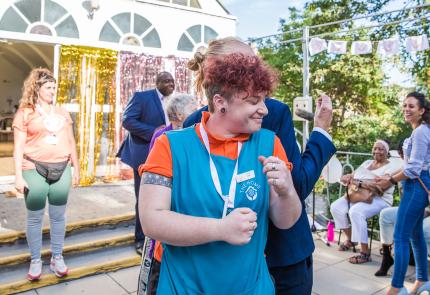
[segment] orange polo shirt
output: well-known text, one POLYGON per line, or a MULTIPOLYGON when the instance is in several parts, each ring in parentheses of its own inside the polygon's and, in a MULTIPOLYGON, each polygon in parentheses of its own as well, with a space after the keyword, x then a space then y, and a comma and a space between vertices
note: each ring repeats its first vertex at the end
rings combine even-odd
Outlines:
MULTIPOLYGON (((173 168, 172 157, 169 140, 167 136, 163 133, 155 142, 154 146, 150 152, 146 162, 139 167, 139 173, 141 176, 143 172, 149 172, 165 176, 171 178, 173 175, 173 168)), ((195 131, 204 145, 200 131, 199 124, 202 124, 208 135, 210 150, 212 154, 226 157, 233 160, 237 159, 238 141, 243 142, 247 141, 250 135, 248 134, 242 134, 236 137, 230 138, 221 137, 214 135, 207 129, 206 124, 211 114, 207 112, 203 112, 201 123, 195 125, 195 131)), ((273 156, 277 157, 286 163, 289 169, 292 170, 292 164, 289 162, 284 149, 279 138, 275 136, 273 156)), ((161 262, 162 252, 162 248, 161 243, 157 241, 154 253, 154 258, 161 262)))
MULTIPOLYGON (((59 140, 57 144, 48 144, 45 142, 45 138, 52 133, 47 130, 44 126, 43 121, 43 116, 38 111, 31 108, 19 108, 15 115, 12 127, 22 132, 26 132, 26 140, 24 144, 24 155, 25 155, 34 160, 44 162, 52 162, 52 163, 65 161, 70 158, 73 147, 70 146, 70 138, 69 129, 73 122, 68 112, 64 109, 58 106, 53 106, 53 112, 63 120, 63 127, 58 131, 53 133, 59 140)), ((22 170, 26 170, 35 169, 35 164, 25 159, 22 159, 22 170)))

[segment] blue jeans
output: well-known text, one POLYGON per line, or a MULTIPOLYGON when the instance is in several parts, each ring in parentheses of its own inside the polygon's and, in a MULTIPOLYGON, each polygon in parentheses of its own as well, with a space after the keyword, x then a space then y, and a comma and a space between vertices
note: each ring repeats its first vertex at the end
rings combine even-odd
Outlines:
MULTIPOLYGON (((404 281, 409 261, 409 240, 411 241, 416 265, 416 279, 420 281, 428 281, 427 258, 427 249, 424 237, 423 224, 424 209, 429 203, 427 194, 417 179, 408 179, 405 184, 404 191, 400 204, 394 231, 394 248, 395 258, 394 271, 391 284, 396 288, 402 288, 404 281)), ((421 179, 428 188, 430 188, 430 179, 428 171, 423 171, 420 176, 421 179)))

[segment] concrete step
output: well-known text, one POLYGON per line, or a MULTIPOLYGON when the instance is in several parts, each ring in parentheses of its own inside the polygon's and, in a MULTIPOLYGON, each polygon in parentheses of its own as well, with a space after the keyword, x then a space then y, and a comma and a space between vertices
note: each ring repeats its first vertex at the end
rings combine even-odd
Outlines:
MULTIPOLYGON (((130 212, 126 214, 114 216, 109 216, 88 220, 73 222, 67 224, 66 229, 66 236, 79 231, 90 231, 95 228, 99 229, 104 228, 114 227, 120 225, 130 225, 134 223, 135 218, 135 214, 130 212)), ((25 242, 25 237, 26 235, 24 231, 12 231, 10 232, 0 233, 0 245, 9 244, 20 242, 25 242)), ((49 227, 44 227, 43 232, 44 236, 49 235, 49 227)))
MULTIPOLYGON (((94 251, 102 248, 121 245, 132 244, 134 241, 134 226, 127 226, 119 225, 114 228, 102 228, 91 231, 80 231, 66 237, 63 251, 64 255, 80 252, 94 251)), ((23 242, 10 244, 0 246, 0 266, 20 264, 21 263, 26 263, 30 261, 30 255, 27 243, 23 242)), ((43 239, 41 254, 43 258, 48 258, 51 256, 50 245, 50 238, 43 239)))
POLYGON ((65 261, 69 268, 69 273, 66 277, 58 278, 49 270, 49 258, 44 259, 43 274, 39 281, 31 282, 26 279, 26 275, 28 271, 28 263, 23 263, 16 265, 0 266, 0 294, 13 294, 33 289, 56 284, 66 281, 80 278, 94 274, 108 272, 140 264, 141 258, 136 253, 133 245, 123 245, 121 246, 114 246, 106 248, 101 248, 95 251, 74 253, 65 255, 65 261))
POLYGON ((51 255, 50 248, 49 227, 43 229, 44 235, 42 246, 43 274, 41 280, 32 283, 26 279, 30 260, 30 256, 24 232, 13 232, 0 234, 0 294, 13 294, 62 282, 100 273, 108 272, 140 264, 141 257, 136 254, 134 247, 134 213, 107 217, 70 223, 66 227, 66 235, 63 255, 69 268, 69 274, 63 278, 57 278, 49 269, 49 262, 51 255))

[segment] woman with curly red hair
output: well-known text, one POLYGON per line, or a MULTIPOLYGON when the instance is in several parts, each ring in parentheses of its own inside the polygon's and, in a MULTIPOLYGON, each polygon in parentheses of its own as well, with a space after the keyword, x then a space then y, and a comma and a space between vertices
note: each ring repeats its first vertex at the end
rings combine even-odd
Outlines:
POLYGON ((279 139, 270 131, 261 128, 262 119, 268 112, 263 100, 274 88, 276 74, 257 57, 234 53, 208 61, 205 65, 205 77, 202 84, 209 102, 209 112, 204 113, 201 123, 189 128, 164 134, 156 142, 145 164, 142 178, 140 210, 142 227, 146 235, 163 242, 164 247, 163 260, 157 293, 164 294, 274 294, 274 288, 264 257, 264 250, 267 238, 269 218, 278 228, 289 229, 297 220, 301 211, 301 204, 293 185, 290 171, 291 167, 279 139))

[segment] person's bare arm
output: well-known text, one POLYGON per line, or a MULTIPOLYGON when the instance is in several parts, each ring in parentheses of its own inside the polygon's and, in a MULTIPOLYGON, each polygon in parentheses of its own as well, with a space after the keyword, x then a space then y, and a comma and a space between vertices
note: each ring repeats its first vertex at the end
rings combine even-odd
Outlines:
POLYGON ((293 226, 297 221, 301 214, 302 206, 299 198, 294 187, 291 174, 286 165, 282 160, 272 156, 267 158, 260 156, 259 159, 263 166, 263 171, 267 176, 270 187, 270 218, 275 226, 280 229, 287 229, 293 226))
POLYGON ((26 132, 20 130, 16 128, 14 128, 14 149, 13 153, 14 157, 15 173, 15 186, 16 190, 20 193, 24 193, 24 187, 28 187, 28 186, 24 179, 23 180, 22 171, 22 164, 24 151, 24 147, 26 140, 26 136, 27 136, 26 132))
POLYGON ((224 241, 233 244, 239 245, 248 243, 252 236, 256 227, 256 214, 250 208, 237 208, 225 217, 221 219, 190 216, 171 211, 171 193, 172 179, 158 174, 144 172, 142 177, 139 195, 139 214, 143 232, 148 236, 164 243, 176 246, 192 246, 217 241, 224 241))
POLYGON ((73 126, 71 124, 68 129, 69 145, 70 143, 71 149, 71 163, 73 167, 73 186, 75 186, 79 185, 80 169, 79 162, 77 154, 75 138, 74 140, 73 126))
POLYGON ((408 179, 408 176, 405 175, 403 171, 404 170, 401 170, 396 172, 392 175, 387 174, 376 178, 376 183, 381 189, 385 191, 387 189, 391 186, 403 180, 408 179))

